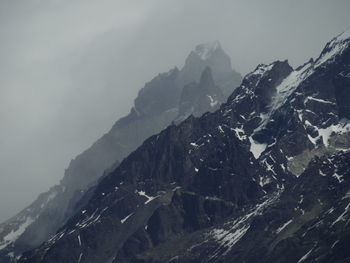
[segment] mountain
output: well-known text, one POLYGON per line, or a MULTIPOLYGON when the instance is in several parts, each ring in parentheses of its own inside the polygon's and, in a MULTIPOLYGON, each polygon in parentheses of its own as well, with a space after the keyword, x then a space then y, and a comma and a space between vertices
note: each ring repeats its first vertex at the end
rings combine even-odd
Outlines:
POLYGON ((83 205, 54 236, 36 248, 23 254, 19 263, 88 262, 172 263, 221 262, 348 262, 350 258, 349 246, 350 242, 349 208, 350 188, 350 99, 350 30, 330 41, 316 60, 311 60, 295 70, 285 61, 277 61, 267 65, 260 65, 243 79, 241 84, 217 111, 205 114, 198 118, 191 116, 179 124, 174 123, 158 134, 152 136, 100 180, 97 186, 82 199, 83 205))
MULTIPOLYGON (((212 102, 208 100, 209 96, 215 100, 215 110, 226 98, 221 94, 238 86, 241 80, 240 75, 233 70, 229 58, 218 42, 214 44, 204 44, 197 46, 187 59, 184 67, 180 70, 175 68, 165 73, 160 74, 147 83, 140 91, 129 114, 116 122, 109 132, 100 138, 88 149, 71 161, 59 185, 53 187, 47 192, 40 195, 37 200, 14 217, 0 225, 0 262, 13 262, 24 251, 36 247, 53 235, 84 203, 81 199, 92 194, 91 189, 104 174, 118 166, 122 160, 139 146, 147 138, 161 131, 178 118, 180 108, 184 107, 183 101, 190 99, 183 93, 183 87, 187 85, 197 85, 190 95, 192 99, 200 93, 201 99, 194 101, 187 101, 187 106, 194 109, 197 117, 212 109, 212 102), (203 52, 205 46, 205 57, 203 52), (216 94, 220 94, 219 98, 216 94)), ((189 116, 193 111, 182 112, 181 118, 189 116)))

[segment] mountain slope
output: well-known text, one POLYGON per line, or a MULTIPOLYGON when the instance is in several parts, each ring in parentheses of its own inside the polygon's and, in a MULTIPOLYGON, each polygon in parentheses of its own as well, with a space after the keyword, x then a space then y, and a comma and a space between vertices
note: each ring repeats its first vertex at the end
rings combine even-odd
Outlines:
POLYGON ((160 133, 148 139, 118 166, 101 180, 90 196, 86 198, 86 204, 59 230, 55 236, 37 248, 24 254, 19 262, 131 262, 135 263, 178 262, 347 262, 350 256, 347 250, 350 240, 349 224, 350 156, 348 151, 350 147, 349 97, 350 55, 350 32, 345 32, 328 43, 319 58, 293 70, 285 60, 259 66, 244 78, 241 85, 217 111, 205 114, 199 118, 190 117, 178 125, 172 125, 160 133))
MULTIPOLYGON (((221 88, 233 90, 241 81, 240 75, 232 70, 230 59, 221 48, 220 43, 214 45, 204 44, 198 46, 206 46, 206 55, 202 57, 197 47, 195 51, 191 52, 182 70, 175 68, 165 73, 160 74, 147 83, 140 91, 129 114, 116 122, 109 132, 103 136, 88 149, 71 161, 60 184, 51 188, 48 192, 40 195, 38 199, 14 217, 0 225, 0 262, 11 262, 25 250, 38 246, 57 231, 64 223, 83 203, 79 201, 82 197, 91 194, 88 190, 103 175, 106 170, 116 168, 120 161, 139 146, 148 137, 161 131, 177 118, 183 85, 198 82, 202 73, 207 67, 211 68, 214 78, 219 84, 209 83, 215 87, 217 93, 221 93, 221 88)), ((201 92, 201 96, 205 96, 205 92, 201 87, 205 88, 207 82, 203 80, 200 84, 196 84, 198 88, 191 96, 197 96, 196 92, 201 92)), ((196 114, 200 115, 209 109, 209 101, 196 110, 196 114)), ((217 106, 223 102, 225 98, 221 97, 217 102, 217 106)), ((185 117, 193 112, 188 111, 185 117)))

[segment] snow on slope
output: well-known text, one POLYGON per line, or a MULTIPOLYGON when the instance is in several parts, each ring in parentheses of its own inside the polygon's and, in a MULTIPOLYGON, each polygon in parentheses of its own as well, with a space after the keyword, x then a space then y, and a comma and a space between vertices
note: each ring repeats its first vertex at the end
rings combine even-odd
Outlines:
POLYGON ((250 150, 256 159, 258 159, 263 151, 266 149, 267 145, 266 143, 262 144, 259 143, 255 141, 252 137, 251 135, 249 138, 249 139, 251 146, 250 145, 250 150))
POLYGON ((13 230, 5 236, 3 240, 0 244, 0 250, 4 248, 11 243, 15 242, 18 238, 19 236, 23 234, 25 230, 34 220, 30 217, 28 217, 18 228, 17 230, 13 230))
POLYGON ((262 77, 264 74, 272 69, 274 65, 274 63, 272 63, 268 65, 263 64, 259 64, 255 70, 247 75, 245 78, 247 79, 253 76, 255 76, 262 77))
POLYGON ((266 197, 266 199, 259 203, 245 214, 237 218, 231 222, 226 223, 223 228, 215 228, 209 232, 208 237, 213 239, 221 246, 213 253, 212 258, 214 258, 222 249, 226 252, 223 253, 224 255, 231 250, 234 245, 239 242, 242 237, 243 237, 250 227, 253 220, 256 216, 262 215, 265 210, 276 202, 284 191, 284 187, 278 190, 278 191, 271 195, 266 197))
MULTIPOLYGON (((350 28, 348 30, 339 35, 326 45, 325 49, 315 63, 311 62, 307 63, 302 67, 294 71, 286 78, 282 82, 277 88, 277 92, 273 99, 271 103, 269 112, 265 114, 260 126, 256 130, 256 131, 260 130, 265 127, 271 116, 274 112, 276 110, 284 104, 287 99, 295 90, 299 85, 315 72, 315 69, 320 66, 326 64, 333 62, 335 58, 343 52, 350 44, 350 28)), ((272 66, 265 66, 260 68, 252 73, 257 74, 265 74, 265 72, 271 70, 272 66)))
POLYGON ((350 122, 348 121, 346 122, 342 122, 335 125, 331 125, 326 128, 322 129, 317 129, 319 134, 320 135, 313 140, 317 140, 321 135, 323 142, 324 146, 328 147, 329 143, 328 142, 333 133, 340 135, 340 134, 349 133, 350 131, 350 122))
POLYGON ((337 57, 335 56, 341 55, 344 50, 349 46, 350 42, 350 29, 348 29, 336 37, 331 41, 327 44, 324 50, 320 56, 316 61, 315 64, 315 68, 316 68, 322 65, 327 64, 333 61, 337 57))

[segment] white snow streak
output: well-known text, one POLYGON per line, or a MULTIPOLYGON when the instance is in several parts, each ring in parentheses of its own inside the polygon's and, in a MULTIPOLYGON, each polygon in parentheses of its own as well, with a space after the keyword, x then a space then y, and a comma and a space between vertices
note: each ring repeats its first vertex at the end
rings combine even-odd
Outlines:
POLYGON ((314 248, 313 248, 305 254, 297 263, 300 263, 306 260, 309 255, 310 255, 314 248))
POLYGON ((350 206, 350 202, 345 208, 343 213, 331 224, 331 227, 333 227, 336 223, 347 220, 345 219, 345 215, 348 213, 350 206))
POLYGON ((17 230, 13 230, 4 237, 2 242, 0 244, 0 250, 4 248, 11 243, 15 242, 18 238, 19 236, 23 234, 26 229, 34 220, 30 217, 28 217, 18 228, 17 230))
MULTIPOLYGON (((213 239, 220 244, 220 247, 224 247, 226 248, 224 255, 241 239, 250 228, 250 224, 254 217, 262 214, 266 208, 272 204, 277 200, 284 189, 282 187, 278 192, 271 196, 261 203, 256 205, 255 207, 250 210, 244 215, 231 222, 225 224, 230 226, 226 229, 222 228, 217 228, 208 233, 213 239)), ((219 247, 216 252, 214 252, 212 257, 215 257, 220 250, 219 247)))
POLYGON ((146 204, 147 204, 153 200, 159 197, 159 195, 157 196, 149 196, 144 192, 146 191, 137 191, 136 189, 136 192, 138 195, 146 197, 148 199, 143 203, 146 204))
POLYGON ((281 230, 282 232, 284 228, 285 229, 293 220, 292 219, 288 221, 276 230, 276 232, 277 234, 281 232, 281 230))
POLYGON ((316 68, 327 63, 334 61, 334 60, 338 54, 339 56, 349 45, 350 41, 350 29, 349 29, 344 32, 336 37, 330 42, 327 44, 326 49, 328 49, 328 52, 321 54, 321 56, 316 60, 315 64, 315 68, 316 68))
POLYGON ((124 218, 122 219, 121 220, 122 225, 129 217, 133 215, 133 213, 130 214, 124 218))
POLYGON ((79 234, 78 236, 77 239, 78 237, 79 246, 81 246, 81 239, 79 234))

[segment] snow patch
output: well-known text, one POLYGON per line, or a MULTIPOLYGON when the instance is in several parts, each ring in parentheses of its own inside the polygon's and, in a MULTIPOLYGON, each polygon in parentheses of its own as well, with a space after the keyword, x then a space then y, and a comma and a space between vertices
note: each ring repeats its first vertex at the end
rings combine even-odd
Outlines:
POLYGON ((342 183, 344 180, 342 175, 340 175, 336 172, 331 176, 337 179, 339 183, 342 183))
POLYGON ((218 100, 214 100, 212 96, 208 95, 206 96, 209 98, 210 102, 210 106, 213 107, 217 105, 218 104, 218 100))
POLYGON ((318 129, 319 136, 322 136, 323 142, 326 148, 327 147, 329 146, 329 142, 328 144, 330 138, 333 133, 340 134, 349 133, 350 131, 350 122, 345 122, 343 123, 339 123, 335 125, 332 125, 326 128, 320 129, 318 129))
POLYGON ((136 189, 135 193, 139 194, 138 195, 146 197, 148 199, 143 203, 146 204, 147 204, 153 200, 159 197, 159 195, 157 196, 149 196, 144 192, 146 191, 137 191, 136 189))
POLYGON ((262 188, 263 187, 271 182, 271 179, 268 177, 259 176, 259 184, 262 188))
POLYGON ((247 75, 246 77, 247 79, 253 76, 263 76, 264 74, 272 69, 274 65, 274 63, 272 63, 268 65, 262 64, 258 65, 256 69, 252 72, 247 75))
POLYGON ((130 214, 124 218, 122 219, 121 220, 121 224, 123 224, 129 217, 133 215, 133 213, 130 214))
POLYGON ((235 132, 237 138, 242 141, 246 139, 248 137, 245 135, 245 131, 241 128, 235 127, 237 128, 231 128, 231 130, 235 132))
POLYGON ((309 96, 305 99, 304 103, 307 103, 309 101, 314 101, 322 103, 335 105, 335 103, 330 101, 327 101, 322 99, 316 98, 309 96))
POLYGON ((219 124, 218 129, 221 133, 224 133, 224 129, 223 131, 221 124, 220 126, 219 124))
POLYGON ((322 176, 326 176, 326 174, 321 171, 323 170, 319 169, 319 174, 322 176))
POLYGON ((249 139, 251 145, 250 146, 250 150, 251 152, 257 160, 259 158, 262 152, 266 149, 267 145, 266 143, 261 144, 257 142, 250 136, 249 139))
POLYGON ((4 248, 10 244, 11 243, 15 242, 24 232, 28 226, 34 222, 34 221, 31 217, 27 217, 26 219, 15 231, 13 230, 4 237, 2 242, 0 244, 0 250, 4 248))

